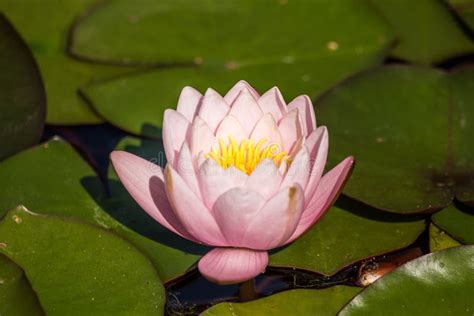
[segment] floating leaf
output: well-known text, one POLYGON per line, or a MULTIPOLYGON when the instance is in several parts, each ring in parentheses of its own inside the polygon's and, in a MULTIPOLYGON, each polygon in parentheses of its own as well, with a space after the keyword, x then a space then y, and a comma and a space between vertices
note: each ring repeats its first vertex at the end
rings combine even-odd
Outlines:
POLYGON ((200 315, 207 316, 217 315, 220 316, 230 315, 234 316, 255 315, 263 316, 296 315, 323 315, 333 316, 353 297, 361 290, 360 288, 344 286, 335 286, 330 288, 318 290, 292 290, 279 293, 268 297, 245 303, 221 303, 214 306, 205 311, 200 315))
POLYGON ((474 209, 460 205, 451 205, 446 208, 432 216, 432 221, 439 227, 448 233, 457 240, 465 244, 474 244, 474 209))
POLYGON ((462 245, 460 243, 441 230, 435 225, 434 224, 430 224, 429 231, 429 243, 430 251, 432 252, 439 251, 444 249, 462 245))
POLYGON ((357 206, 344 203, 340 199, 317 224, 308 232, 295 242, 270 256, 270 265, 275 266, 293 267, 316 271, 328 275, 333 274, 345 266, 359 260, 406 247, 414 242, 425 228, 423 220, 419 218, 406 218, 395 215, 383 214, 383 216, 375 210, 364 206, 357 206))
POLYGON ((39 140, 42 134, 45 118, 45 97, 43 84, 36 64, 28 48, 9 22, 1 13, 0 16, 0 110, 1 114, 0 119, 0 138, 2 141, 0 148, 0 160, 30 146, 36 144, 39 140))
MULTIPOLYGON (((8 259, 4 256, 0 254, 0 315, 35 316, 43 316, 44 313, 35 294, 26 278, 22 269, 8 259)), ((5 247, 5 244, 0 244, 0 248, 5 247)))
POLYGON ((126 68, 111 66, 91 64, 75 60, 66 56, 66 46, 69 28, 79 14, 96 1, 92 0, 69 0, 65 1, 51 0, 1 0, 0 5, 0 11, 4 12, 17 28, 31 48, 39 64, 46 89, 48 103, 47 122, 51 124, 74 124, 97 123, 101 121, 94 113, 77 95, 78 88, 90 82, 126 72, 126 68))
POLYGON ((355 155, 357 162, 355 169, 344 190, 347 195, 377 208, 399 213, 411 213, 437 210, 450 204, 455 193, 457 198, 467 202, 474 200, 474 167, 472 159, 473 151, 469 138, 473 130, 473 101, 474 71, 468 68, 451 75, 432 69, 397 65, 377 68, 347 81, 333 90, 317 102, 316 107, 317 116, 320 124, 327 125, 331 136, 329 163, 333 165, 348 155, 355 155))
POLYGON ((394 57, 414 62, 425 64, 429 64, 439 62, 449 58, 464 55, 474 52, 474 44, 463 31, 449 10, 446 4, 441 1, 435 0, 418 0, 414 1, 406 0, 372 0, 375 6, 384 14, 395 29, 399 40, 392 53, 394 57))
POLYGON ((474 292, 474 246, 462 246, 447 249, 420 257, 398 268, 377 281, 354 298, 341 312, 340 316, 351 315, 423 315, 427 314, 440 315, 470 315, 474 309, 474 302, 471 297, 474 292))
POLYGON ((36 292, 47 315, 107 315, 119 313, 130 315, 155 315, 163 313, 165 301, 164 288, 150 261, 129 243, 109 232, 94 226, 70 219, 31 213, 22 206, 8 213, 0 223, 0 241, 5 245, 0 251, 15 261, 22 267, 36 292))
POLYGON ((392 35, 385 22, 365 1, 284 1, 248 0, 233 2, 210 0, 197 4, 193 1, 175 1, 169 0, 157 2, 142 0, 138 2, 120 0, 108 2, 94 10, 75 27, 71 50, 77 55, 104 62, 162 64, 189 63, 189 67, 177 67, 145 72, 91 85, 82 90, 97 112, 109 122, 132 133, 155 137, 160 137, 159 129, 151 130, 144 129, 148 124, 160 129, 164 108, 175 107, 180 90, 187 84, 203 90, 211 86, 222 93, 240 79, 245 79, 262 92, 275 85, 279 86, 288 100, 300 94, 308 94, 314 97, 351 74, 381 62, 392 39, 392 35), (201 67, 191 67, 192 62, 197 63, 201 67), (318 18, 314 20, 314 12, 318 12, 318 18), (113 35, 120 31, 120 38, 113 35), (218 28, 214 21, 219 21, 218 28))
POLYGON ((471 30, 474 30, 474 2, 471 0, 448 0, 449 5, 454 9, 467 25, 471 30))
MULTIPOLYGON (((152 237, 159 241, 154 241, 139 234, 126 227, 111 217, 107 212, 115 216, 115 212, 125 211, 126 206, 122 205, 116 207, 101 202, 105 198, 101 182, 94 172, 65 141, 55 139, 6 160, 0 165, 0 186, 4 189, 0 190, 0 216, 9 209, 21 204, 26 205, 32 211, 43 214, 63 215, 77 217, 105 228, 110 229, 132 243, 150 258, 163 280, 168 280, 184 273, 196 259, 196 254, 183 251, 181 247, 189 244, 177 236, 171 237, 165 232, 166 242, 159 243, 162 236, 158 233, 152 237)), ((150 219, 149 224, 156 225, 154 221, 150 219)))

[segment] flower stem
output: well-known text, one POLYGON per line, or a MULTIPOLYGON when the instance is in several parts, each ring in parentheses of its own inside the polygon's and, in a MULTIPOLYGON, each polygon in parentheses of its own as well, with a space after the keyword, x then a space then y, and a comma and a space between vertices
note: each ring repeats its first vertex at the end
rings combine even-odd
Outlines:
POLYGON ((240 283, 239 290, 239 297, 241 302, 245 302, 257 299, 258 295, 255 289, 255 279, 251 279, 246 281, 242 283, 240 283))

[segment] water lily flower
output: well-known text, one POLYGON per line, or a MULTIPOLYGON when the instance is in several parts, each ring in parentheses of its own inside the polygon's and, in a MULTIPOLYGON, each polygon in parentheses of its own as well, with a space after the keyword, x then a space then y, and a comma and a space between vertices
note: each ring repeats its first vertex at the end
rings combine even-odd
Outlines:
POLYGON ((299 96, 287 105, 276 86, 260 96, 246 81, 240 81, 223 97, 213 89, 208 89, 204 95, 189 86, 182 90, 176 110, 169 109, 165 110, 162 134, 167 163, 164 171, 156 164, 124 151, 114 151, 111 156, 114 167, 124 186, 140 206, 160 224, 182 237, 214 248, 200 259, 198 267, 203 276, 216 283, 229 284, 249 280, 265 270, 269 259, 268 250, 291 243, 312 227, 329 208, 337 196, 353 164, 353 157, 348 157, 323 176, 328 150, 328 133, 325 126, 317 127, 313 106, 308 96, 299 96))

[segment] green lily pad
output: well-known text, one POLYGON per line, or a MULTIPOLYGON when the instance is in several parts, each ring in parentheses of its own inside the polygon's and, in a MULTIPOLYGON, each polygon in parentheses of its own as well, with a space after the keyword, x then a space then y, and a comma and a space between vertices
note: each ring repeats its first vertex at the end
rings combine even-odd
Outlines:
MULTIPOLYGON (((44 313, 35 294, 26 278, 22 269, 4 256, 0 254, 0 315, 36 316, 43 316, 44 313)), ((4 247, 4 245, 0 243, 0 248, 4 247)))
POLYGON ((291 290, 272 295, 268 297, 245 303, 221 303, 214 306, 200 314, 206 316, 216 315, 221 316, 230 315, 234 316, 255 315, 263 316, 296 315, 326 315, 331 316, 336 315, 341 308, 361 290, 360 288, 345 286, 335 286, 330 288, 318 290, 291 290))
POLYGON ((443 231, 433 224, 430 224, 429 231, 429 247, 431 252, 434 252, 453 247, 460 246, 461 244, 457 241, 451 237, 444 231, 443 231))
POLYGON ((448 233, 457 240, 465 244, 474 244, 474 211, 472 208, 461 206, 451 205, 446 208, 432 216, 432 221, 439 227, 448 233))
POLYGON ((107 315, 119 313, 130 315, 152 315, 163 314, 165 301, 164 288, 151 262, 129 243, 109 232, 92 225, 65 218, 35 214, 23 207, 19 207, 7 213, 0 223, 0 240, 7 246, 0 248, 0 251, 22 266, 36 293, 47 315, 107 315))
POLYGON ((433 69, 398 65, 377 68, 347 81, 334 89, 316 103, 316 114, 321 125, 327 125, 331 136, 331 145, 328 164, 333 165, 348 155, 355 155, 357 162, 355 169, 345 188, 344 193, 367 204, 383 210, 400 213, 413 213, 440 209, 450 204, 454 196, 468 203, 474 200, 474 170, 471 141, 473 116, 472 88, 474 84, 474 71, 468 68, 451 75, 433 69))
POLYGON ((442 1, 434 0, 419 0, 415 1, 405 0, 371 0, 374 4, 387 18, 396 31, 398 36, 398 42, 392 52, 392 56, 413 62, 424 64, 429 64, 439 62, 452 57, 469 54, 474 52, 474 44, 460 27, 446 5, 442 1))
POLYGON ((471 30, 474 30, 474 2, 471 0, 448 0, 449 5, 453 8, 471 30))
POLYGON ((239 80, 244 78, 262 92, 276 85, 280 87, 287 100, 304 93, 314 97, 351 74, 381 62, 393 39, 391 32, 382 18, 364 1, 312 1, 301 2, 249 0, 227 3, 216 0, 210 0, 195 6, 194 1, 177 1, 168 0, 156 2, 111 1, 93 11, 75 27, 71 50, 77 55, 107 62, 154 63, 197 63, 201 67, 175 67, 146 72, 90 85, 82 90, 96 111, 109 122, 132 133, 158 138, 164 109, 175 106, 181 89, 188 84, 203 91, 210 86, 223 93, 239 80), (149 125, 155 127, 155 132, 145 129, 149 125), (215 27, 212 21, 219 21, 219 27, 215 27), (112 36, 119 30, 122 36, 112 36), (314 12, 318 12, 318 18, 314 20, 314 12))
POLYGON ((356 261, 403 248, 413 243, 425 228, 423 219, 402 217, 397 215, 381 214, 376 210, 363 206, 350 204, 340 199, 313 228, 293 243, 270 256, 270 265, 275 266, 293 267, 311 270, 328 275, 332 275, 344 267, 356 261))
POLYGON ((470 315, 474 309, 474 302, 471 297, 474 292, 474 246, 462 246, 447 249, 420 257, 398 268, 377 281, 358 295, 340 312, 340 316, 351 315, 424 315, 428 314, 439 315, 470 315))
POLYGON ((47 122, 51 124, 75 124, 98 123, 102 120, 78 97, 77 91, 80 86, 108 77, 130 70, 122 67, 91 64, 69 58, 66 54, 66 46, 69 29, 76 17, 92 4, 96 2, 95 0, 69 0, 65 1, 51 0, 44 0, 40 1, 34 0, 1 0, 0 5, 0 10, 6 14, 28 43, 39 65, 45 83, 48 105, 47 122))
POLYGON ((45 119, 45 97, 43 84, 36 64, 28 48, 9 22, 0 12, 0 112, 2 113, 0 117, 0 139, 2 139, 2 143, 0 147, 0 160, 37 143, 41 137, 45 119))
MULTIPOLYGON (((55 139, 7 159, 0 166, 0 186, 4 189, 0 190, 0 216, 17 205, 21 204, 38 213, 45 214, 73 216, 113 231, 132 243, 140 250, 148 256, 157 269, 161 278, 166 281, 183 274, 196 260, 196 250, 192 247, 194 244, 186 242, 177 236, 164 233, 165 239, 158 233, 152 237, 156 240, 151 240, 130 229, 113 218, 119 212, 125 211, 124 205, 115 205, 102 203, 106 199, 102 184, 92 169, 81 158, 70 145, 59 139, 55 139)), ((153 226, 157 224, 151 218, 148 223, 153 226)))

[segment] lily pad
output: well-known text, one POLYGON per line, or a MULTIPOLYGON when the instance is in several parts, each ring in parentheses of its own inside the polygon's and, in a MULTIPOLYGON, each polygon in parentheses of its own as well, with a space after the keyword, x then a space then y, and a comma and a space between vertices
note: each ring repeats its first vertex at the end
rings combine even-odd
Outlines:
POLYGON ((470 315, 474 309, 474 302, 471 297, 474 290, 474 246, 461 246, 447 249, 420 257, 398 268, 377 281, 358 295, 341 311, 340 315, 423 315, 427 314, 444 315, 470 315))
POLYGON ((94 226, 69 219, 31 213, 22 206, 7 213, 0 223, 0 240, 7 246, 0 248, 0 251, 15 261, 22 267, 36 292, 47 315, 108 315, 118 313, 130 315, 152 315, 163 314, 165 301, 164 288, 151 262, 129 243, 109 232, 94 226))
POLYGON ((457 241, 451 237, 445 232, 437 227, 436 225, 432 224, 430 224, 429 231, 429 247, 431 252, 439 251, 445 249, 453 247, 460 246, 461 244, 457 241))
MULTIPOLYGON (((159 234, 154 235, 154 241, 133 231, 112 217, 126 208, 123 204, 113 206, 102 202, 106 199, 102 184, 92 169, 81 158, 70 145, 59 139, 54 139, 48 142, 7 159, 0 166, 0 186, 4 189, 0 190, 0 216, 10 209, 20 204, 27 206, 32 211, 43 214, 73 216, 113 231, 132 243, 140 250, 148 256, 157 269, 161 278, 166 281, 183 274, 196 260, 196 251, 192 243, 186 242, 177 236, 163 233, 167 237, 163 240, 159 234)), ((156 222, 150 219, 149 224, 154 226, 156 222)))
POLYGON ((2 139, 2 143, 0 147, 0 160, 30 146, 36 144, 39 140, 42 134, 45 119, 46 103, 43 84, 36 64, 31 53, 26 45, 6 18, 0 12, 0 109, 1 113, 0 120, 0 139, 2 139))
POLYGON ((474 71, 468 68, 451 75, 429 68, 396 65, 380 67, 348 80, 334 89, 317 102, 316 107, 317 116, 321 125, 327 125, 331 135, 331 145, 328 164, 333 165, 349 154, 354 155, 358 161, 356 167, 344 190, 344 193, 367 204, 383 210, 400 213, 412 213, 438 210, 450 204, 454 196, 468 203, 474 200, 474 166, 472 160, 472 146, 469 138, 472 133, 474 120, 472 90, 474 83, 474 71))
POLYGON ((314 271, 328 275, 332 275, 344 267, 356 261, 403 248, 413 243, 426 227, 422 218, 408 218, 395 215, 383 214, 374 209, 360 205, 355 205, 346 199, 340 198, 336 204, 328 212, 313 228, 293 243, 270 256, 270 265, 274 266, 293 267, 314 271))
POLYGON ((432 221, 439 227, 448 233, 457 240, 465 244, 474 244, 474 209, 460 205, 450 205, 441 211, 436 213, 432 217, 432 221))
POLYGON ((88 83, 128 71, 131 69, 115 66, 99 65, 77 61, 66 55, 66 46, 69 29, 76 17, 92 4, 96 2, 95 0, 69 0, 65 1, 51 0, 44 0, 40 1, 34 0, 1 0, 0 5, 0 11, 4 12, 13 23, 30 47, 39 65, 45 84, 48 103, 47 122, 51 124, 75 124, 98 123, 102 120, 79 98, 77 91, 79 87, 88 83))
POLYGON ((471 30, 474 30, 474 2, 471 0, 448 0, 449 5, 453 8, 471 30))
POLYGON ((345 286, 335 286, 330 288, 318 290, 292 290, 279 293, 268 297, 245 303, 221 303, 214 306, 205 311, 200 315, 207 316, 217 315, 220 316, 230 315, 234 316, 255 315, 263 316, 296 315, 326 315, 331 316, 336 315, 341 308, 361 290, 361 288, 345 286))
POLYGON ((158 138, 164 109, 175 106, 180 91, 186 84, 203 90, 210 86, 223 93, 241 78, 247 80, 262 92, 278 84, 288 101, 300 94, 307 94, 314 97, 351 74, 381 62, 393 39, 391 31, 385 22, 366 1, 250 1, 226 2, 211 0, 196 5, 194 1, 129 2, 121 0, 108 2, 94 10, 75 27, 71 49, 73 53, 84 58, 99 60, 106 62, 141 64, 188 64, 188 67, 168 67, 90 85, 82 90, 96 111, 109 122, 132 133, 158 138), (155 126, 155 133, 143 128, 148 125, 155 126), (314 20, 314 12, 318 12, 318 18, 314 20), (220 21, 218 27, 211 21, 220 21), (121 37, 112 36, 120 31, 121 37), (200 67, 190 67, 194 63, 200 67))
POLYGON ((449 10, 446 4, 441 1, 435 0, 419 0, 415 1, 405 0, 371 0, 374 4, 387 18, 390 23, 395 29, 398 36, 398 42, 391 54, 395 57, 422 64, 429 64, 439 62, 452 57, 469 54, 474 52, 474 44, 463 31, 449 10))
MULTIPOLYGON (((41 316, 45 315, 40 305, 37 297, 25 276, 23 270, 14 263, 1 254, 0 257, 0 315, 34 316, 41 316)), ((4 245, 0 243, 0 248, 4 247, 4 245)))

